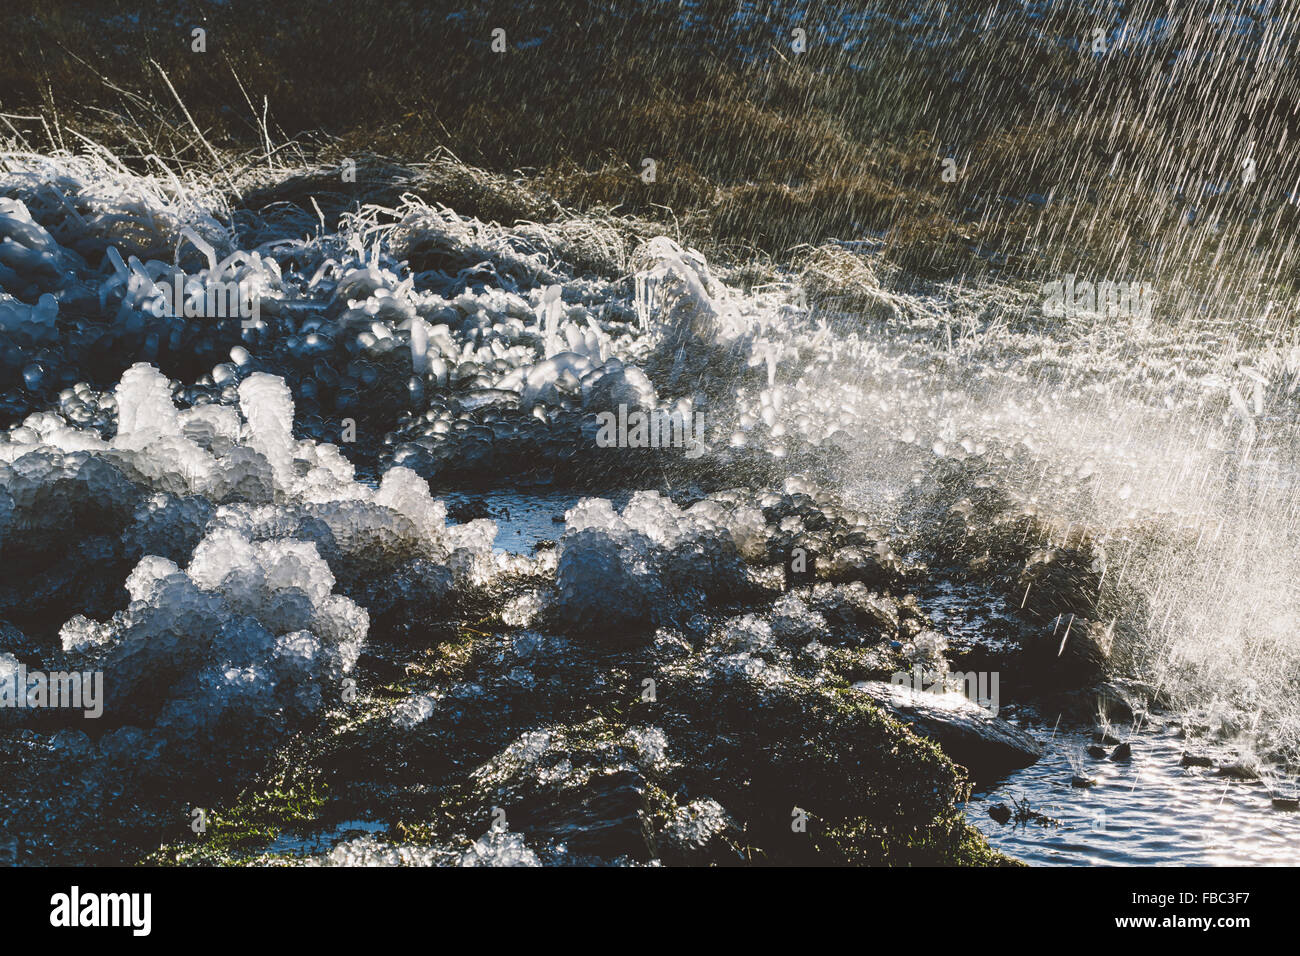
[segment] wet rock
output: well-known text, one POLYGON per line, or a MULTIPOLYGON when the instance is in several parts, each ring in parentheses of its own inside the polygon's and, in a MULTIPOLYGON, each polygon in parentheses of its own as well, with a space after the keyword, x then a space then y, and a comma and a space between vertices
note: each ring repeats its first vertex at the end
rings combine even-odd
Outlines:
POLYGON ((1139 705, 1129 689, 1119 681, 1107 681, 1098 685, 1092 690, 1095 697, 1095 716, 1101 719, 1114 722, 1126 723, 1134 719, 1136 709, 1139 705))
POLYGON ((815 584, 817 579, 817 554, 804 543, 792 544, 786 547, 780 557, 786 591, 815 584))
POLYGON ((1000 803, 993 806, 988 809, 988 815, 997 822, 1004 825, 1010 821, 1012 814, 1011 810, 1004 803, 1000 803))
POLYGON ((754 858, 773 863, 886 862, 902 851, 902 833, 926 833, 939 857, 967 837, 951 808, 969 792, 964 776, 932 743, 921 739, 876 707, 867 695, 818 685, 754 654, 718 646, 664 668, 659 677, 661 720, 671 749, 685 764, 673 777, 688 793, 706 795, 718 801, 742 828, 754 858), (957 823, 955 831, 943 831, 942 819, 957 823))
POLYGON ((485 501, 473 498, 449 503, 447 507, 447 516, 457 522, 462 523, 478 519, 489 519, 501 516, 493 513, 485 501))
POLYGON ((992 715, 985 709, 957 694, 938 695, 919 692, 903 686, 874 681, 855 684, 854 689, 874 701, 921 734, 935 740, 954 761, 968 768, 976 779, 985 779, 1034 763, 1042 754, 1042 748, 1031 735, 992 715))
POLYGON ((1116 747, 1110 756, 1111 761, 1121 762, 1130 761, 1132 754, 1131 744, 1128 743, 1122 743, 1116 747))
POLYGON ((1090 745, 1085 749, 1089 756, 1095 759, 1102 759, 1106 757, 1108 752, 1102 747, 1098 745, 1090 745))
POLYGON ((915 525, 915 537, 932 555, 934 564, 963 577, 1010 581, 1029 550, 1025 543, 1030 538, 1027 533, 1036 522, 1032 516, 1020 514, 1011 495, 997 484, 986 461, 942 461, 920 485, 910 489, 903 513, 915 525))
POLYGON ((1089 788, 1095 786, 1098 782, 1096 778, 1086 777, 1079 775, 1074 775, 1071 779, 1071 786, 1075 788, 1089 788))
POLYGON ((1105 556, 1098 542, 1085 538, 1074 547, 1047 547, 1034 552, 1028 557, 1015 585, 1022 596, 1021 605, 1026 615, 1038 621, 1048 621, 1060 616, 1090 617, 1097 605, 1101 576, 1105 566, 1105 556))
POLYGON ((824 559, 818 563, 819 576, 836 583, 860 582, 872 587, 887 587, 899 581, 903 571, 902 563, 885 542, 873 548, 851 546, 835 551, 828 560, 824 559))
POLYGON ((1256 767, 1242 762, 1221 763, 1216 770, 1218 776, 1245 781, 1254 781, 1259 779, 1259 772, 1256 767))
POLYGON ((1199 767, 1208 768, 1214 765, 1213 759, 1207 755, 1184 752, 1180 761, 1180 766, 1187 767, 1199 767))
MULTIPOLYGON (((1018 662, 1036 687, 1081 688, 1095 684, 1106 672, 1109 654, 1107 629, 1079 616, 1063 615, 1046 622, 1027 627, 1022 643, 1022 653, 1018 662)), ((1103 705, 1108 697, 1099 697, 1096 705, 1103 705)))
POLYGON ((903 607, 893 598, 873 592, 859 581, 848 585, 818 584, 807 599, 809 607, 821 614, 834 634, 860 646, 898 638, 903 607))
POLYGON ((598 718, 584 724, 568 727, 556 725, 522 734, 496 756, 472 772, 474 794, 462 815, 482 819, 485 830, 493 820, 524 837, 530 846, 564 845, 575 856, 607 860, 626 859, 645 862, 656 855, 645 822, 655 811, 654 802, 662 797, 648 782, 634 747, 623 741, 609 724, 598 718))

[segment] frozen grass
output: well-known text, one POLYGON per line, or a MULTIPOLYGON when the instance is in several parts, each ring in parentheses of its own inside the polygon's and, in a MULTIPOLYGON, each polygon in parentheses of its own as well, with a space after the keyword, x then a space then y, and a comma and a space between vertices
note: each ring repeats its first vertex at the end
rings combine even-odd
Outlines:
MULTIPOLYGON (((624 2, 391 5, 377 11, 348 2, 306 0, 288 21, 250 0, 219 4, 179 0, 160 9, 82 0, 32 18, 20 3, 0 14, 17 53, 0 67, 6 123, 30 150, 74 148, 73 130, 103 142, 138 169, 156 154, 172 166, 211 165, 214 155, 246 157, 215 175, 227 190, 242 167, 331 166, 351 157, 363 172, 347 200, 373 201, 409 168, 428 162, 426 200, 501 223, 555 219, 556 203, 656 218, 706 253, 747 248, 784 257, 792 245, 877 234, 891 259, 915 275, 937 279, 985 272, 1053 279, 1066 271, 1193 286, 1198 300, 1248 312, 1261 289, 1292 291, 1297 274, 1294 244, 1272 239, 1295 232, 1297 210, 1287 198, 1299 174, 1285 107, 1297 42, 1292 12, 1256 15, 1204 0, 1169 14, 1160 4, 1134 4, 1123 22, 1081 3, 1052 4, 1028 18, 1019 7, 983 1, 957 11, 928 0, 889 0, 854 21, 831 2, 801 8, 810 46, 802 56, 788 50, 794 8, 780 3, 738 18, 726 2, 696 4, 687 15, 674 4, 624 2), (1096 27, 1111 31, 1112 51, 1102 58, 1078 48, 1096 27), (191 53, 188 30, 199 23, 208 29, 209 52, 191 53), (506 29, 512 50, 497 57, 487 47, 493 27, 506 29), (1258 178, 1248 189, 1241 181, 1241 164, 1252 143, 1258 178), (644 156, 656 158, 661 175, 650 185, 638 177, 644 156), (941 160, 952 156, 961 170, 957 183, 941 180, 941 160), (1224 79, 1217 63, 1246 63, 1224 79), (439 165, 446 148, 465 163, 439 165)), ((1289 322, 1289 305, 1271 318, 1289 322)))

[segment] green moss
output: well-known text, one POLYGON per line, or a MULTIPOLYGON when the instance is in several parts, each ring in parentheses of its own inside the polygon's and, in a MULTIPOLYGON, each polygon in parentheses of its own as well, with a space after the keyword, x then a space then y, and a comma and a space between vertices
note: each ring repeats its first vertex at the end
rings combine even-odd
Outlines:
POLYGON ((909 829, 884 827, 865 819, 848 820, 831 827, 814 838, 823 862, 839 865, 974 866, 1024 866, 1019 861, 993 850, 979 831, 968 823, 959 811, 936 818, 925 826, 909 829))
POLYGON ((168 842, 140 862, 149 865, 200 865, 217 866, 242 864, 260 856, 265 863, 273 858, 259 852, 284 833, 301 833, 314 828, 327 801, 328 791, 316 772, 308 771, 283 774, 263 788, 245 791, 233 805, 208 811, 205 832, 195 833, 187 827, 182 835, 168 842))

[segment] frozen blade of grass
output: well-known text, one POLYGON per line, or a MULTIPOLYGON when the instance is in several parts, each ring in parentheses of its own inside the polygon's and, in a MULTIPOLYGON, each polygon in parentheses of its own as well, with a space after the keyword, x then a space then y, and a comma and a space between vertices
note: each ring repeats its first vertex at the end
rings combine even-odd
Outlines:
MULTIPOLYGON (((182 112, 200 141, 208 151, 213 161, 215 168, 224 170, 225 168, 220 157, 204 135, 187 108, 163 68, 154 60, 150 58, 149 62, 155 67, 175 99, 182 112)), ((242 200, 238 188, 230 178, 228 173, 225 173, 228 183, 237 196, 242 200)))

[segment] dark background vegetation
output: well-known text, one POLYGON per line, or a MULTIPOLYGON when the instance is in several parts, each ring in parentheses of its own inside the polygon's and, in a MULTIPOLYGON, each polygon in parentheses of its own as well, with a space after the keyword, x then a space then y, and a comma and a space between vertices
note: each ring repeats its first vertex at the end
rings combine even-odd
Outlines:
POLYGON ((1261 291, 1293 298, 1300 269, 1295 242, 1300 174, 1296 12, 1280 2, 1004 2, 758 3, 610 0, 464 3, 343 0, 168 2, 8 0, 0 9, 0 106, 10 135, 32 149, 82 148, 74 129, 139 166, 150 152, 175 165, 275 163, 368 156, 415 165, 446 149, 467 164, 512 176, 527 188, 506 196, 433 195, 461 212, 501 219, 534 218, 558 202, 572 208, 600 206, 674 222, 687 239, 717 254, 785 260, 796 244, 871 238, 909 275, 930 278, 996 273, 1042 281, 1070 272, 1097 279, 1154 281, 1163 292, 1194 290, 1193 307, 1243 311, 1261 291), (658 162, 657 183, 638 179, 643 156, 658 162), (207 53, 191 52, 191 28, 207 30, 207 53), (509 52, 491 53, 491 32, 505 29, 509 52), (940 177, 947 156, 963 171, 955 184, 940 177), (795 26, 807 30, 807 53, 790 49, 795 26), (1257 180, 1244 185, 1240 164, 1253 157, 1257 180), (1106 53, 1091 50, 1096 28, 1107 33, 1106 53))

